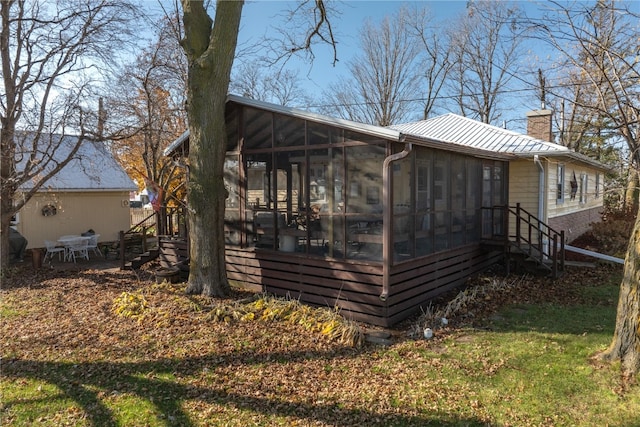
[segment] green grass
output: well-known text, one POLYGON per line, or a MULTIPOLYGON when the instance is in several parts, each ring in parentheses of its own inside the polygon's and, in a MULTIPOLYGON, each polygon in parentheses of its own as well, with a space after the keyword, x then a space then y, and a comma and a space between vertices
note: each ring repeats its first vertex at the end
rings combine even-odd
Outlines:
MULTIPOLYGON (((79 360, 59 354, 57 360, 15 360, 3 362, 1 419, 0 426, 262 426, 319 425, 412 426, 435 425, 462 426, 640 426, 640 390, 637 386, 621 391, 619 366, 594 362, 590 356, 609 345, 614 329, 618 287, 610 283, 586 287, 575 305, 520 304, 504 308, 479 329, 461 329, 441 340, 404 341, 389 347, 369 346, 354 350, 326 344, 320 336, 282 322, 265 324, 259 334, 243 330, 242 322, 220 327, 225 339, 212 334, 208 349, 204 338, 191 337, 191 341, 174 338, 166 351, 179 356, 142 358, 137 353, 129 360, 79 360), (198 344, 200 353, 192 356, 189 344, 198 344), (317 342, 317 347, 302 347, 302 340, 317 342), (266 342, 273 349, 260 353, 266 342)), ((16 301, 1 312, 20 314, 16 301)))

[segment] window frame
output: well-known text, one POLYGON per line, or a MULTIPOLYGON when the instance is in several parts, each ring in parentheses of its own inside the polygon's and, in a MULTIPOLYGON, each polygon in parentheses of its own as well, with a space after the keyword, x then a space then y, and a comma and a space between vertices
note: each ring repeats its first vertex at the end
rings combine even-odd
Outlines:
POLYGON ((557 163, 556 190, 556 204, 560 205, 565 203, 565 198, 565 194, 564 196, 565 190, 566 181, 565 177, 566 173, 565 163, 557 163))

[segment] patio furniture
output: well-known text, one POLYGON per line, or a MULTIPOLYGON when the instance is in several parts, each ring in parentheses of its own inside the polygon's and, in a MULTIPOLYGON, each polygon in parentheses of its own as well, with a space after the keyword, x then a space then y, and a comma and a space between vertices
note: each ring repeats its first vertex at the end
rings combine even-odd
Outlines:
POLYGON ((83 258, 89 260, 88 253, 88 247, 87 247, 90 237, 88 237, 77 235, 67 235, 59 237, 58 241, 60 244, 64 245, 65 249, 65 261, 72 261, 76 262, 76 256, 79 255, 83 258))
POLYGON ((46 261, 48 255, 51 262, 54 254, 58 253, 58 259, 60 262, 61 258, 61 253, 66 260, 66 249, 62 246, 58 246, 58 242, 47 240, 45 241, 46 252, 43 261, 46 261))
POLYGON ((93 235, 86 236, 89 237, 87 246, 87 250, 92 250, 94 254, 104 257, 104 256, 98 247, 98 239, 100 236, 100 234, 93 234, 93 235))
POLYGON ((78 256, 87 260, 89 260, 88 251, 88 246, 89 238, 85 237, 79 237, 69 241, 66 247, 67 255, 67 259, 69 260, 73 259, 74 264, 78 256))

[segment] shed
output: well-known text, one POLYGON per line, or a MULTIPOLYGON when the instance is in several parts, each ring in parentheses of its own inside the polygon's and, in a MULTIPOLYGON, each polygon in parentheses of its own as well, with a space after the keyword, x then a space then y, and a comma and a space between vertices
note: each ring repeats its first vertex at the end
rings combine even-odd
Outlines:
MULTIPOLYGON (((111 154, 105 142, 85 140, 72 160, 43 186, 16 215, 16 228, 28 241, 28 248, 43 248, 45 240, 56 240, 60 235, 79 234, 91 229, 100 234, 99 241, 117 241, 119 231, 130 229, 129 198, 131 192, 138 188, 111 154)), ((62 159, 67 157, 70 149, 77 140, 77 136, 50 135, 50 137, 63 139, 59 150, 53 153, 54 158, 62 159)), ((31 188, 30 183, 25 183, 20 189, 17 196, 31 188)))
MULTIPOLYGON (((450 141, 408 134, 393 129, 362 124, 231 95, 227 99, 226 120, 228 137, 225 167, 225 184, 229 192, 225 211, 227 276, 265 291, 316 305, 336 308, 346 317, 388 327, 408 317, 438 294, 459 286, 470 276, 480 272, 502 259, 503 251, 483 245, 483 239, 503 227, 504 219, 482 208, 507 204, 508 170, 512 155, 484 150, 450 141)), ((188 131, 164 152, 169 155, 182 156, 188 152, 188 131)), ((160 239, 161 253, 175 250, 176 238, 160 239)))
POLYGON ((551 123, 552 110, 537 110, 527 113, 528 122, 527 131, 530 135, 526 135, 487 124, 451 113, 420 121, 391 126, 391 128, 406 134, 455 142, 466 146, 496 152, 513 154, 516 158, 509 163, 509 199, 512 204, 517 203, 554 229, 563 230, 568 243, 590 229, 590 224, 600 221, 604 203, 604 177, 609 168, 601 163, 582 154, 575 152, 564 146, 552 142, 551 123))

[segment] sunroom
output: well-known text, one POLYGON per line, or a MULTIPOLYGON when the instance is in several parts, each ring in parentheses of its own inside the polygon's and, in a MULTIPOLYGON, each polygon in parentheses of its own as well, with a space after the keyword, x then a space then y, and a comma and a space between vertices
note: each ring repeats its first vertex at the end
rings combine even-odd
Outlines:
MULTIPOLYGON (((453 143, 406 135, 391 129, 352 122, 230 95, 227 102, 228 150, 225 165, 225 182, 228 192, 225 214, 225 234, 228 277, 271 293, 298 299, 304 302, 337 308, 347 317, 387 327, 409 316, 436 295, 457 286, 500 259, 502 252, 488 250, 482 243, 483 237, 495 234, 505 224, 498 211, 482 208, 507 204, 508 155, 473 149, 453 143)), ((170 146, 167 152, 176 157, 188 151, 188 134, 170 146)))

